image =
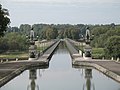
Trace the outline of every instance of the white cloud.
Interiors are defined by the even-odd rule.
[[[120,0],[10,0],[8,1],[17,2],[34,2],[47,3],[120,3]]]

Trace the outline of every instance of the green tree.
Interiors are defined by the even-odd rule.
[[[46,36],[48,40],[53,39],[57,39],[55,38],[59,35],[58,34],[57,30],[52,28],[48,28],[46,31]]]
[[[42,30],[41,34],[40,35],[41,40],[42,39],[46,39],[47,38],[46,35],[46,30]]]
[[[1,37],[0,40],[0,53],[7,51],[8,51],[9,47],[8,42],[8,38],[6,37]]]
[[[77,30],[71,29],[71,35],[72,39],[79,39],[79,30]]]
[[[21,33],[24,34],[29,35],[30,34],[31,26],[28,24],[21,24],[19,28]]]
[[[25,35],[21,35],[21,34],[14,32],[10,32],[12,33],[8,33],[3,37],[1,37],[0,42],[0,54],[1,52],[12,51],[24,51],[28,50],[28,44],[26,44],[26,39]]]
[[[15,51],[16,50],[21,51],[26,50],[28,46],[27,46],[26,42],[26,38],[25,35],[21,35],[18,33],[13,32],[13,33],[6,34],[8,35],[5,37],[8,37],[9,50],[11,50]]]
[[[63,35],[64,31],[63,30],[59,30],[61,31],[58,31],[58,38],[63,39],[64,38]]]
[[[4,32],[6,31],[8,24],[9,26],[10,21],[9,17],[8,19],[9,14],[7,9],[3,9],[1,3],[0,5],[0,36],[4,36]]]
[[[20,31],[18,27],[12,27],[11,30],[13,32],[19,32]]]
[[[58,36],[58,30],[55,28],[53,28],[53,34],[54,38],[52,39],[56,39]]]
[[[68,38],[68,30],[64,30],[63,36],[64,38]]]
[[[109,38],[108,39],[105,46],[105,50],[107,57],[112,57],[116,58],[119,57],[120,59],[120,36],[113,36]]]

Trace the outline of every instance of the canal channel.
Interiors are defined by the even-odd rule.
[[[32,68],[29,70],[24,71],[23,73],[13,79],[5,85],[4,86],[0,88],[0,90],[120,90],[120,83],[117,82],[110,78],[106,76],[100,72],[92,68],[73,68],[71,62],[71,57],[64,43],[61,43],[58,48],[55,52],[51,59],[49,66],[49,68],[45,69],[40,69]]]

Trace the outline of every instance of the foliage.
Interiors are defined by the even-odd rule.
[[[93,27],[92,34],[94,34],[94,38],[92,42],[91,43],[92,47],[101,48],[105,48],[105,54],[106,58],[116,57],[114,58],[120,57],[119,55],[120,53],[119,49],[120,50],[119,48],[120,44],[120,38],[119,40],[120,32],[120,25],[117,25],[112,24],[108,25],[104,25],[98,26],[94,28]]]
[[[29,56],[28,57],[28,52],[8,52],[6,53],[2,53],[0,56],[0,58],[9,58],[7,59],[11,58],[9,59],[20,58],[28,58]]]
[[[0,5],[0,36],[4,36],[4,32],[6,31],[8,24],[9,26],[10,21],[9,16],[8,18],[9,14],[7,9],[3,9],[1,3]]]
[[[18,34],[20,33],[13,32],[11,33],[9,33],[5,35],[5,36],[0,39],[0,49],[1,51],[0,52],[13,51],[24,51],[28,49],[28,45],[26,43],[26,37],[23,35]]]
[[[107,43],[106,41],[105,51],[108,57],[112,56],[113,57],[117,59],[118,56],[120,59],[120,36],[110,36],[112,37],[108,38]]]
[[[105,53],[104,48],[92,48],[92,58],[97,59],[102,59],[105,55]]]
[[[73,25],[67,24],[60,24],[56,25],[52,24],[51,25],[47,24],[35,24],[31,26],[31,25],[27,24],[21,24],[19,28],[15,27],[10,27],[7,29],[9,33],[10,32],[18,32],[25,35],[29,35],[29,33],[31,29],[31,27],[32,27],[35,32],[35,36],[39,36],[40,39],[50,39],[63,38],[67,38],[65,37],[73,39],[77,39],[81,38],[79,36],[80,32],[83,36],[85,33],[85,29],[86,25],[82,24]]]
[[[52,39],[56,39],[56,38],[58,35],[58,31],[56,29],[52,28],[48,28],[46,31],[46,37],[48,40]]]
[[[24,34],[27,35],[29,35],[31,28],[32,27],[28,24],[21,24],[19,28],[19,31]]]

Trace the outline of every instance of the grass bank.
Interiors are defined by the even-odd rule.
[[[105,55],[105,53],[104,48],[92,48],[92,58],[95,59],[102,59]]]
[[[18,52],[7,52],[0,54],[0,58],[6,58],[10,59],[19,58],[28,58],[29,57],[29,53],[27,52],[20,52],[16,51]]]

